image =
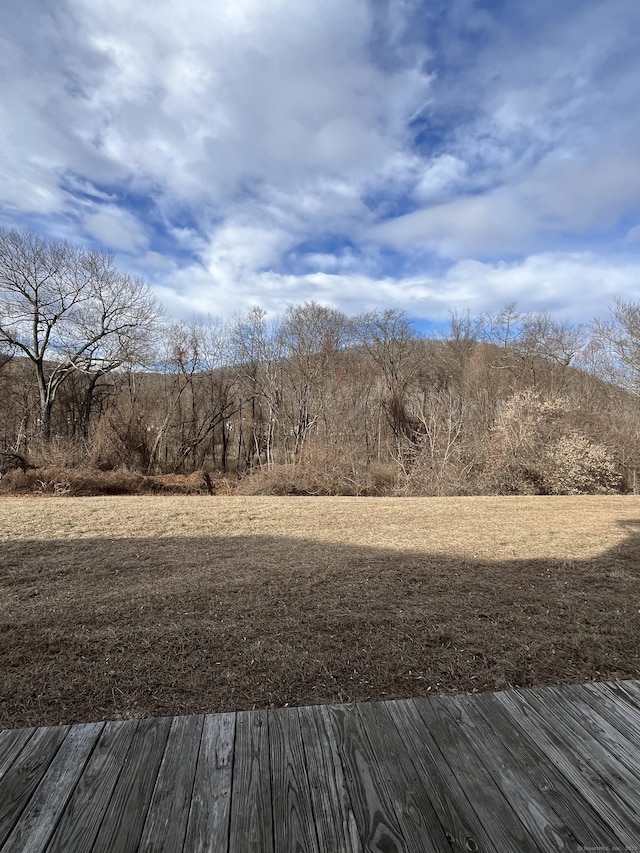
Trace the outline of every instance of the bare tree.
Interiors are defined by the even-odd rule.
[[[626,301],[617,297],[611,312],[611,319],[606,321],[596,320],[593,324],[593,331],[596,345],[600,351],[602,368],[606,379],[613,380],[626,387],[637,392],[640,388],[640,302]]]
[[[34,233],[0,229],[0,342],[32,362],[36,377],[40,406],[40,423],[44,436],[48,439],[51,429],[51,412],[59,388],[74,372],[80,371],[92,377],[102,375],[139,358],[162,313],[149,287],[144,281],[117,271],[111,255],[62,242],[47,240]]]
[[[285,414],[288,418],[290,431],[293,437],[292,459],[296,460],[308,441],[310,433],[315,428],[327,402],[327,379],[333,369],[336,354],[348,343],[351,330],[348,318],[340,312],[311,301],[299,306],[289,306],[280,325],[278,338],[283,354],[283,370],[286,380]]]
[[[383,408],[394,438],[396,452],[403,441],[412,431],[407,405],[408,388],[415,377],[421,360],[417,345],[418,337],[410,322],[402,311],[391,309],[380,312],[370,312],[356,319],[358,340],[381,371],[384,382],[384,393]]]

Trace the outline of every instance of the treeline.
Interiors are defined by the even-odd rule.
[[[410,494],[417,495],[610,493],[635,491],[640,455],[637,380],[640,373],[640,308],[633,302],[616,301],[608,320],[585,325],[559,322],[547,314],[521,313],[515,305],[477,317],[452,312],[448,328],[438,337],[423,337],[400,310],[379,311],[352,317],[313,302],[291,307],[274,319],[257,308],[226,322],[209,318],[190,323],[164,323],[148,286],[118,273],[109,257],[11,231],[0,233],[0,441],[0,470],[17,481],[27,469],[124,469],[146,475],[207,473],[208,480],[223,477],[242,493],[307,494]]]

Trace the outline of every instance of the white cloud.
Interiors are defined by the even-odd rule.
[[[350,314],[368,310],[398,308],[417,318],[444,322],[453,308],[477,314],[499,308],[513,301],[526,311],[550,311],[560,318],[575,322],[586,322],[597,316],[603,317],[616,296],[634,299],[640,298],[640,261],[625,259],[602,259],[589,252],[573,253],[540,253],[512,263],[484,263],[470,259],[461,260],[439,275],[409,276],[400,278],[367,276],[353,271],[331,272],[329,262],[322,271],[297,276],[280,274],[272,271],[253,272],[246,268],[241,276],[232,277],[236,267],[226,269],[195,267],[174,273],[159,285],[159,293],[170,311],[185,316],[204,313],[227,316],[256,304],[255,294],[260,293],[260,305],[271,313],[282,313],[288,305],[311,299],[336,307]]]
[[[414,190],[415,197],[420,201],[430,203],[441,200],[442,197],[448,196],[465,185],[465,181],[468,177],[469,166],[458,157],[446,153],[432,158],[423,169],[418,182]]]
[[[412,212],[372,227],[370,233],[371,239],[382,241],[399,248],[421,245],[444,257],[457,258],[475,254],[481,257],[507,253],[527,253],[555,243],[562,234],[573,233],[577,237],[592,230],[613,228],[626,214],[636,211],[640,202],[640,154],[611,150],[603,153],[599,159],[567,159],[552,155],[546,158],[523,180],[478,194],[464,196]]]
[[[148,243],[144,230],[135,217],[126,211],[112,205],[108,207],[104,207],[97,212],[88,214],[84,217],[83,226],[85,232],[100,242],[109,249],[131,254],[145,249]]]
[[[443,311],[451,302],[484,305],[512,290],[525,298],[533,276],[542,275],[554,285],[535,290],[554,305],[573,300],[575,275],[606,297],[610,281],[632,288],[624,265],[612,262],[616,250],[634,251],[640,203],[640,106],[638,98],[640,6],[633,0],[572,4],[568,11],[549,0],[507,3],[499,13],[469,0],[450,0],[439,15],[418,0],[331,0],[305,4],[292,0],[159,0],[155,4],[88,0],[7,0],[0,40],[0,220],[35,221],[55,235],[88,236],[126,255],[125,263],[155,280],[176,312],[229,310],[256,303],[280,309],[287,302],[320,297],[354,307],[396,305],[416,312]],[[424,275],[392,274],[388,246],[399,252],[398,269],[416,269],[418,257],[424,258]],[[453,263],[448,273],[434,274],[431,256]],[[281,274],[295,251],[301,276]],[[602,246],[587,256],[574,251],[590,245],[595,234]],[[176,247],[175,257],[159,258],[158,245]],[[513,259],[512,265],[486,263],[500,257]]]

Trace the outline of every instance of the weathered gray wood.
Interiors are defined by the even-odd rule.
[[[480,820],[462,789],[456,777],[445,760],[436,743],[415,706],[405,700],[385,702],[386,707],[421,774],[421,779],[451,847],[452,851],[475,851],[479,853],[502,853],[489,837]]]
[[[236,744],[233,771],[229,853],[273,853],[273,829],[267,711],[238,712],[236,720]]]
[[[638,685],[628,681],[606,682],[602,685],[615,695],[618,701],[622,701],[633,711],[637,713],[640,709],[640,693],[636,693],[633,688]]]
[[[626,739],[626,741],[632,744],[636,767],[640,765],[640,708],[635,715],[627,704],[617,701],[604,687],[594,684],[572,686],[571,690],[568,694],[573,704],[587,706],[597,715],[595,719],[603,719]],[[562,696],[566,695],[563,690]]]
[[[274,849],[281,853],[318,853],[318,844],[303,745],[297,709],[284,709],[268,712],[273,821]],[[318,815],[318,820],[324,820],[324,815]]]
[[[472,745],[447,712],[445,699],[435,698],[412,700],[439,747],[445,759],[457,777],[461,787],[472,804],[486,831],[500,850],[517,850],[521,853],[532,853],[537,850],[537,846],[496,784]]]
[[[579,694],[582,699],[593,707],[597,707],[598,711],[604,715],[627,737],[640,743],[640,707],[635,707],[619,697],[608,685],[600,683],[591,683],[579,686]]]
[[[137,851],[152,794],[155,786],[158,770],[164,753],[172,718],[141,719],[135,729],[130,747],[94,844],[93,853],[133,853]]]
[[[555,716],[543,710],[542,716],[517,690],[493,694],[519,725],[536,740],[537,744],[569,781],[595,809],[626,846],[633,846],[640,835],[640,821],[636,813],[612,786],[613,779],[604,779],[594,768],[590,760],[591,744],[576,743],[572,732]]]
[[[320,853],[362,853],[362,846],[344,776],[330,719],[320,706],[298,709],[314,813]]]
[[[614,780],[618,791],[640,815],[640,771],[634,758],[638,754],[636,745],[630,742],[585,704],[575,705],[567,698],[564,702],[561,695],[553,688],[549,688],[543,693],[537,690],[526,690],[526,700],[541,713],[552,715],[563,727],[567,740],[567,746],[571,749],[589,750],[588,761],[603,778]]]
[[[194,784],[184,849],[188,853],[226,853],[228,846],[233,759],[235,735],[235,715],[231,713],[210,715],[205,716]]]
[[[161,849],[165,853],[182,853],[186,833],[196,769],[204,720],[202,715],[174,717],[148,811],[139,847],[140,853],[152,853]]]
[[[633,848],[640,836],[640,682],[619,682],[418,700],[98,724],[0,732],[0,853],[127,853],[156,851],[182,853],[370,853],[424,853],[428,851],[575,851],[590,847]]]
[[[384,704],[376,702],[356,706],[380,769],[409,848],[425,852],[446,850],[450,845],[410,754]]]
[[[617,847],[621,842],[592,806],[558,769],[539,746],[535,737],[531,737],[513,719],[491,692],[468,697],[460,697],[460,701],[467,702],[474,713],[482,716],[498,735],[500,741],[513,757],[513,761],[528,773],[540,793],[549,803],[584,847]]]
[[[398,817],[390,803],[389,795],[370,743],[360,722],[354,706],[336,705],[326,709],[329,714],[350,797],[363,846],[367,853],[408,853],[409,849],[401,829]]]
[[[512,754],[505,748],[501,731],[498,735],[475,708],[468,697],[450,697],[443,703],[457,725],[472,743],[495,782],[540,849],[549,853],[558,853],[562,851],[584,851],[584,845],[579,842],[545,799],[534,782],[514,760]]]
[[[90,723],[72,726],[51,762],[40,783],[2,849],[2,853],[42,853],[45,849],[60,816],[83,770],[87,760],[103,728],[104,723]]]
[[[84,853],[92,850],[95,839],[103,819],[134,734],[136,724],[135,720],[125,722],[107,722],[66,807],[47,847],[47,853]]]
[[[0,779],[4,776],[6,772],[16,759],[21,751],[33,734],[35,730],[34,728],[26,728],[22,729],[15,729],[5,730],[0,732]]]
[[[69,727],[40,728],[36,730],[7,770],[0,781],[0,848],[8,837],[45,773],[49,765],[69,731]]]

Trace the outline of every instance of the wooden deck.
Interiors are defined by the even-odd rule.
[[[216,853],[330,853],[427,851],[526,851],[640,850],[640,682],[632,681],[464,696],[74,725],[0,731],[0,851],[128,853],[134,851],[212,851]]]

